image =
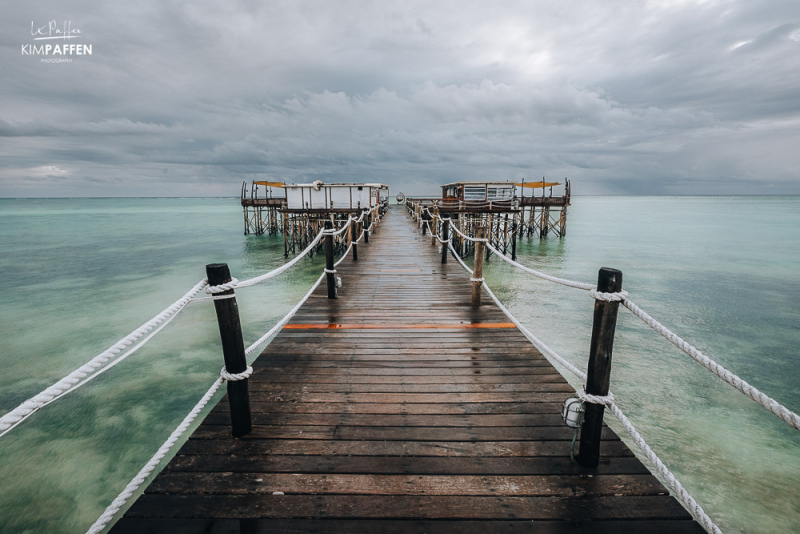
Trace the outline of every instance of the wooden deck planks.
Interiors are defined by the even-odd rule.
[[[303,532],[621,532],[704,532],[609,428],[604,429],[600,466],[586,470],[569,460],[570,431],[559,418],[560,403],[574,391],[488,298],[479,309],[470,306],[471,286],[455,260],[443,266],[436,248],[399,209],[391,211],[368,244],[360,245],[358,263],[347,259],[337,268],[344,281],[337,300],[327,300],[324,286],[315,292],[258,359],[250,383],[253,432],[245,438],[231,438],[226,397],[215,407],[177,454],[112,530],[115,534],[135,532],[216,533]]]

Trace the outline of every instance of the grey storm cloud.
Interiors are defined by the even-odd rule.
[[[0,196],[171,195],[235,195],[242,180],[269,178],[290,181],[382,181],[408,192],[434,192],[437,184],[458,179],[571,178],[577,194],[675,194],[800,193],[800,5],[796,1],[502,2],[207,2],[144,2],[48,2],[8,4],[4,11],[0,44]],[[21,46],[32,43],[31,29],[54,20],[82,30],[72,42],[92,44],[92,56],[74,57],[70,64],[42,64],[41,57],[21,55]]]

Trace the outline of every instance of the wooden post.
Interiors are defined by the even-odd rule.
[[[512,225],[512,257],[511,255],[512,260],[516,260],[517,235],[517,225],[516,220]]]
[[[371,212],[368,212],[365,216],[364,221],[364,225],[368,228],[370,227],[371,219]],[[364,235],[365,243],[368,244],[369,242],[369,236],[370,232],[369,230],[365,230]]]
[[[436,245],[437,242],[436,235],[438,231],[438,208],[434,207],[434,209],[431,224],[431,245]]]
[[[475,241],[475,248],[473,272],[473,278],[478,279],[483,278],[483,273],[482,275],[486,247],[484,241]],[[472,306],[481,306],[481,293],[482,281],[473,281],[472,294]],[[484,239],[486,236],[486,226],[481,226],[477,228],[476,235],[476,239]]]
[[[422,222],[421,226],[422,230],[422,236],[426,235],[427,231],[427,225],[425,224],[429,217],[426,212],[422,212]]]
[[[357,251],[358,247],[358,244],[356,240],[360,238],[360,233],[361,223],[357,223],[353,222],[351,226],[352,231],[352,235],[351,237],[353,245],[353,261],[358,261],[358,255]]]
[[[448,256],[448,249],[449,229],[451,221],[448,219],[442,219],[442,241],[443,239],[442,248],[442,256],[441,263],[446,265]]]
[[[593,325],[587,374],[586,393],[605,397],[609,391],[613,342],[619,303],[595,300],[594,308]],[[601,435],[604,410],[604,405],[586,403],[583,423],[580,435],[580,448],[576,461],[581,465],[587,467],[595,467],[599,464]],[[598,277],[597,292],[615,293],[622,291],[622,272],[616,269],[600,268]]]
[[[326,271],[334,271],[334,236],[328,233],[325,237],[326,259]],[[335,274],[334,272],[326,272],[327,284],[328,298],[333,299],[337,298]],[[333,224],[329,221],[325,221],[325,230],[333,230]]]
[[[247,369],[247,365],[237,302],[234,297],[214,301],[218,322],[225,366],[228,372],[232,374],[242,373]],[[250,433],[252,428],[248,386],[248,379],[236,381],[227,381],[227,388],[233,436],[239,437]],[[206,264],[206,271],[209,285],[213,286],[223,284],[231,281],[230,271],[227,264]],[[233,289],[217,294],[218,296],[233,295]]]

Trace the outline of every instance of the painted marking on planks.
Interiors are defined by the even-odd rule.
[[[493,329],[516,328],[515,323],[442,323],[420,324],[401,324],[397,323],[375,324],[364,323],[364,324],[353,323],[343,324],[338,323],[324,324],[287,324],[282,329]]]

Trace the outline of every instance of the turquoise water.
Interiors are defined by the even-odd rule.
[[[60,200],[0,200],[0,288],[5,298],[0,314],[0,414],[7,411],[97,354],[169,305],[203,277],[205,263],[224,261],[238,279],[252,276],[284,263],[282,237],[243,236],[239,199],[68,199]],[[593,282],[601,265],[624,271],[624,285],[637,303],[703,351],[797,412],[800,406],[800,198],[577,197],[571,206],[566,239],[521,240],[518,261],[556,275]],[[216,377],[221,364],[214,312],[209,303],[193,304],[143,349],[92,383],[39,412],[0,441],[0,532],[83,532],[160,445]],[[700,367],[623,309],[615,345],[612,387],[619,403],[650,443],[725,532],[800,532],[800,441],[798,433]],[[592,303],[586,293],[536,280],[493,258],[486,267],[487,281],[525,324],[565,357],[584,368],[588,352]],[[238,293],[246,342],[251,342],[283,316],[307,290],[323,265],[317,257],[264,284]]]

